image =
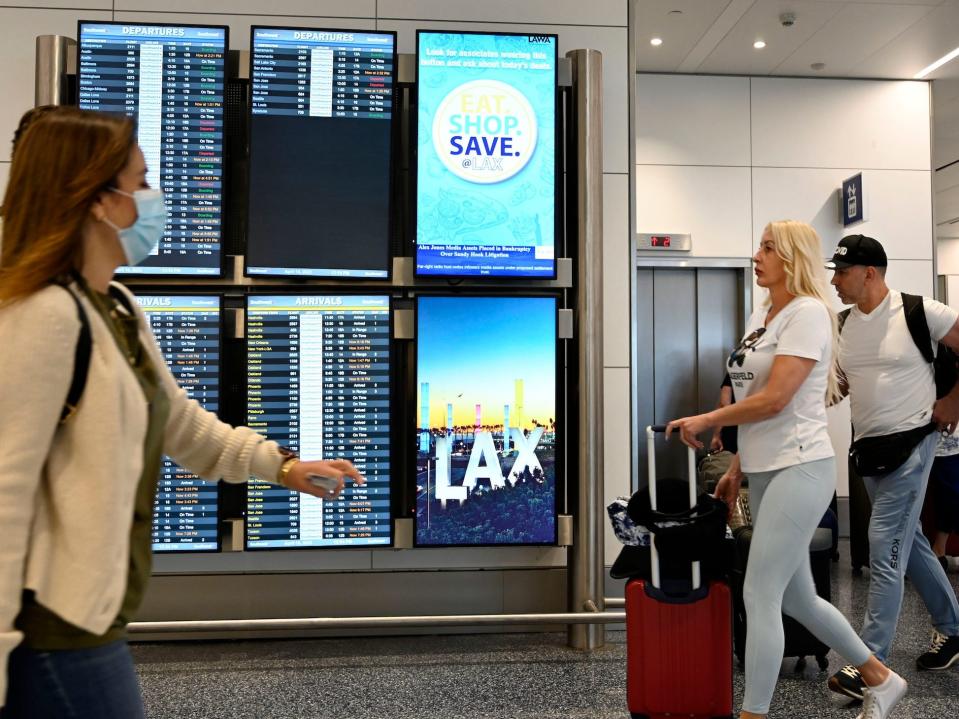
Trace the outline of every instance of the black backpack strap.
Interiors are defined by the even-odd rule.
[[[75,413],[85,388],[88,374],[92,350],[92,337],[89,322],[86,314],[79,299],[74,292],[63,284],[63,288],[75,303],[80,324],[80,330],[75,351],[73,376],[59,420],[61,424],[65,422]]]
[[[915,344],[926,361],[934,364],[935,358],[932,348],[932,341],[924,309],[923,296],[901,293],[906,323]]]
[[[109,294],[120,303],[126,312],[131,316],[135,316],[135,311],[133,305],[127,292],[114,282],[109,285]]]
[[[841,333],[848,318],[851,312],[851,308],[844,310],[838,314],[837,318],[838,332]]]

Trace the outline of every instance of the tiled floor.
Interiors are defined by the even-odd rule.
[[[564,634],[531,634],[155,644],[133,646],[150,719],[290,719],[301,717],[359,719],[388,717],[426,719],[604,719],[626,719],[624,632],[609,632],[605,649],[588,654],[567,649]],[[891,664],[910,681],[910,691],[894,715],[897,719],[959,719],[959,667],[943,673],[915,672],[913,658],[928,646],[930,630],[924,607],[909,586]],[[798,675],[791,660],[784,661],[770,719],[855,719],[859,709],[825,689],[825,679],[843,663],[832,653],[829,673],[818,671],[814,661]],[[834,566],[834,603],[859,626],[869,577],[853,577],[846,562]],[[737,669],[734,679],[736,700],[742,697],[742,673]],[[959,587],[959,574],[952,573],[953,586]]]

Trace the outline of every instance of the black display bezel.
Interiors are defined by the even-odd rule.
[[[220,418],[223,406],[224,380],[225,314],[223,293],[212,293],[204,291],[188,291],[181,289],[174,291],[159,291],[158,287],[149,286],[137,288],[141,291],[133,293],[136,298],[147,297],[194,297],[215,298],[218,303],[218,352],[219,356],[216,386],[218,397],[218,410],[216,414]],[[216,537],[217,547],[213,549],[159,549],[151,542],[151,551],[157,555],[170,556],[183,556],[218,553],[222,552],[222,524],[225,518],[222,488],[219,482],[215,482],[217,494],[217,514]],[[149,322],[149,313],[140,305],[146,316]],[[196,475],[193,475],[200,481],[206,481]],[[154,512],[153,523],[157,520]],[[152,324],[150,330],[153,335]]]
[[[413,368],[414,386],[407,419],[408,427],[412,429],[413,442],[418,435],[416,416],[418,409],[417,394],[420,381],[419,372],[420,335],[419,331],[420,303],[421,298],[531,299],[552,299],[555,305],[554,320],[555,358],[554,392],[556,432],[554,505],[553,509],[554,533],[552,541],[535,543],[487,543],[483,544],[457,543],[448,544],[420,543],[418,539],[416,501],[417,451],[413,451],[410,461],[410,476],[408,481],[412,485],[413,509],[413,547],[423,549],[436,548],[493,547],[499,548],[512,547],[533,547],[554,546],[558,545],[558,522],[561,492],[565,490],[565,446],[561,438],[565,439],[566,420],[565,413],[565,389],[563,381],[563,363],[562,340],[559,336],[559,310],[563,307],[560,293],[547,291],[542,292],[528,291],[518,294],[504,294],[478,291],[452,292],[428,292],[417,293],[414,310],[414,325],[416,336],[413,353]]]
[[[390,388],[388,396],[392,404],[397,384],[397,354],[393,337],[393,294],[373,288],[367,291],[353,289],[341,291],[334,287],[319,287],[311,286],[297,289],[280,289],[274,291],[264,288],[246,293],[244,297],[244,334],[245,358],[248,357],[249,343],[248,324],[250,320],[249,303],[250,298],[269,296],[312,297],[335,296],[364,296],[383,297],[387,299],[389,365]],[[395,466],[393,460],[393,449],[396,439],[396,430],[391,412],[389,431],[390,435],[389,483],[390,516],[389,525],[390,533],[388,543],[361,545],[296,546],[271,547],[255,546],[250,544],[250,537],[246,519],[248,515],[248,486],[243,498],[244,538],[244,550],[253,552],[318,551],[366,551],[391,548],[395,545],[395,524],[396,514],[394,510]],[[244,408],[244,425],[249,421],[248,408]],[[249,376],[247,367],[246,377],[247,385]]]
[[[226,135],[224,127],[220,150],[222,173],[221,199],[219,204],[220,214],[219,260],[216,273],[203,274],[179,272],[148,272],[136,271],[132,268],[117,273],[117,279],[124,281],[148,280],[160,282],[171,279],[206,280],[223,278],[227,261],[226,215],[227,171],[225,160],[226,152]],[[78,67],[82,43],[82,29],[84,25],[135,26],[152,27],[177,27],[193,29],[212,29],[224,31],[224,55],[223,59],[224,87],[221,99],[221,107],[225,114],[226,106],[226,86],[229,76],[230,29],[228,25],[219,25],[184,23],[138,22],[108,20],[81,20],[77,20],[77,47]],[[76,81],[76,103],[80,107],[80,74],[78,69]],[[134,119],[139,120],[139,109]]]
[[[393,238],[396,231],[394,213],[398,116],[398,36],[396,31],[386,31],[363,29],[306,27],[287,25],[250,25],[250,46],[248,73],[250,80],[250,94],[247,108],[248,160],[249,175],[252,170],[255,142],[252,130],[253,108],[253,72],[255,32],[259,30],[284,30],[318,32],[367,34],[393,36],[393,53],[391,95],[392,108],[388,123],[390,140],[389,163],[389,185],[387,201],[388,226],[387,235],[384,239],[387,251],[386,277],[373,277],[288,273],[250,273],[249,248],[249,224],[250,202],[247,196],[246,209],[247,217],[243,272],[245,277],[253,279],[280,279],[291,282],[314,281],[352,283],[362,282],[379,283],[390,283],[393,278]],[[307,268],[284,268],[292,270]]]
[[[454,32],[417,29],[416,34],[415,72],[416,102],[416,111],[411,123],[411,164],[410,171],[412,207],[412,256],[414,277],[419,279],[458,280],[477,283],[502,281],[516,284],[534,281],[555,281],[558,276],[559,252],[562,246],[563,226],[561,209],[562,191],[562,94],[559,87],[559,35],[552,33],[493,32],[469,30],[458,30]],[[421,273],[418,267],[417,241],[419,218],[419,88],[420,41],[423,34],[478,35],[504,37],[549,37],[554,39],[555,60],[554,65],[554,103],[555,107],[554,124],[554,244],[553,271],[551,275],[452,274]]]

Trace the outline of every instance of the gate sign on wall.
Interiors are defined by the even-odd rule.
[[[861,172],[843,181],[840,193],[840,218],[842,225],[846,227],[865,220],[865,200],[863,190],[862,172]]]

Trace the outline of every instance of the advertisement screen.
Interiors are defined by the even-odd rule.
[[[220,276],[222,260],[225,68],[228,45],[227,27],[189,26],[111,22],[81,22],[79,26],[78,69],[79,108],[128,115],[136,118],[138,143],[144,155],[150,187],[163,189],[169,214],[163,238],[150,256],[136,267],[119,267],[117,273],[158,276]]]
[[[351,460],[367,480],[361,487],[348,480],[339,498],[328,500],[253,480],[247,483],[246,545],[248,549],[384,546],[391,544],[390,483],[390,300],[388,296],[318,295],[248,295],[246,319],[248,394],[247,406],[248,426],[297,453],[305,460],[345,458]]]
[[[554,544],[556,540],[557,415],[557,299],[550,297],[419,297],[417,307],[416,540],[417,546],[510,545]]]
[[[556,208],[557,36],[418,32],[417,75],[418,98],[416,275],[458,277],[469,276],[555,278]]]
[[[247,276],[335,277],[369,279],[388,278],[390,266],[391,163],[394,107],[395,33],[265,27],[252,27],[249,182]]]
[[[221,343],[220,300],[219,296],[138,295],[136,299],[146,315],[169,368],[188,395],[206,409],[215,413],[219,410],[219,399]],[[164,456],[154,504],[152,542],[153,552],[181,552],[214,551],[219,549],[218,512],[218,489],[216,483],[206,482],[178,465],[169,456]]]

